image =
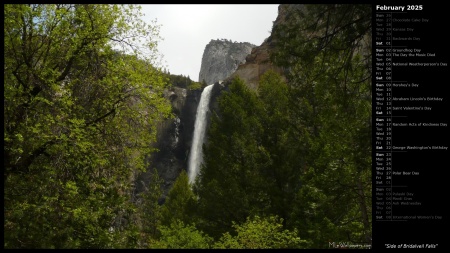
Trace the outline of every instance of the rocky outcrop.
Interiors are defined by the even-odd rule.
[[[211,40],[206,46],[203,54],[200,72],[199,75],[199,82],[205,81],[208,84],[212,84],[216,82],[224,80],[228,77],[238,68],[239,64],[244,63],[247,56],[255,45],[245,42],[234,42],[227,40]]]
[[[275,37],[271,34],[261,45],[253,48],[251,52],[246,58],[246,60],[244,64],[239,65],[235,72],[228,78],[224,80],[225,85],[231,82],[234,77],[238,76],[246,83],[249,88],[253,89],[257,89],[261,77],[267,70],[272,70],[278,73],[283,77],[285,76],[283,69],[273,64],[270,59],[270,53],[274,48],[277,41]],[[278,15],[276,19],[273,24],[272,31],[278,25],[285,23],[288,18],[289,20],[290,11],[303,9],[305,5],[295,4],[280,4],[278,8]]]
[[[271,45],[266,39],[260,46],[253,48],[251,53],[246,58],[245,64],[241,64],[237,69],[230,77],[227,81],[232,79],[237,76],[244,81],[249,88],[253,89],[257,89],[259,82],[260,78],[265,72],[269,70],[273,70],[278,73],[282,74],[283,73],[282,69],[276,66],[271,63],[269,53]]]

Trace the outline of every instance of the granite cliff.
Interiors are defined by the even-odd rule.
[[[211,40],[206,46],[203,54],[200,72],[199,75],[199,82],[205,81],[208,85],[225,79],[228,77],[238,68],[239,64],[244,63],[247,56],[255,46],[255,45],[245,42],[234,42],[227,40]]]

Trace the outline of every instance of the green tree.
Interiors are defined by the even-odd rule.
[[[176,249],[209,249],[213,241],[212,238],[200,231],[198,231],[194,225],[185,225],[182,221],[174,220],[170,226],[161,226],[160,228],[161,236],[159,240],[154,240],[151,245],[151,248]]]
[[[262,136],[262,145],[270,158],[270,163],[266,165],[264,170],[259,170],[266,179],[267,191],[271,204],[269,213],[280,216],[284,222],[289,220],[292,207],[292,201],[299,186],[299,179],[301,171],[299,168],[304,162],[303,157],[299,156],[298,149],[296,149],[297,143],[292,143],[292,128],[289,119],[291,109],[289,103],[289,91],[288,86],[280,75],[272,71],[268,71],[261,77],[258,89],[258,96],[263,106],[263,110],[259,117],[263,129]]]
[[[192,89],[191,86],[195,86],[194,82],[189,78],[189,76],[186,77],[182,75],[178,75],[170,74],[170,71],[167,75],[167,76],[169,79],[172,86],[176,86],[176,87]]]
[[[241,79],[236,78],[229,87],[230,91],[223,93],[219,99],[219,111],[214,113],[208,135],[208,144],[204,150],[204,164],[201,168],[194,189],[199,198],[198,203],[198,213],[202,218],[197,225],[209,234],[217,238],[223,233],[232,229],[230,221],[243,222],[252,212],[258,212],[270,205],[266,189],[267,185],[264,182],[260,172],[261,168],[266,166],[269,158],[267,152],[262,145],[262,127],[258,116],[262,111],[262,106],[255,93],[247,88]]]
[[[274,27],[275,49],[271,59],[278,65],[284,67],[289,85],[289,102],[291,110],[289,122],[293,129],[292,142],[303,143],[304,148],[294,146],[297,153],[305,159],[301,181],[301,187],[294,202],[294,209],[290,225],[297,227],[304,238],[313,238],[313,247],[328,247],[327,242],[341,239],[358,243],[370,243],[371,231],[371,63],[371,5],[306,5],[302,7],[289,9],[287,14],[289,18],[285,24]]]
[[[201,83],[192,81],[190,85],[189,84],[188,89],[193,90],[197,90],[202,89],[202,85]]]
[[[158,237],[159,233],[158,229],[161,224],[162,216],[162,209],[159,203],[159,199],[160,199],[162,195],[162,191],[161,186],[164,180],[159,177],[157,170],[153,170],[153,173],[151,174],[150,181],[144,192],[140,193],[140,202],[137,223],[141,226],[140,231],[142,231],[141,238],[141,244],[144,249],[150,240]]]
[[[137,231],[129,222],[136,208],[131,201],[133,174],[146,168],[144,157],[153,151],[151,144],[155,139],[157,121],[170,115],[170,106],[162,94],[165,84],[162,74],[154,65],[158,55],[156,48],[159,38],[157,25],[147,25],[140,19],[141,13],[135,6],[121,5],[28,4],[24,5],[4,5],[4,89],[4,176],[5,248],[104,248],[117,246],[119,241],[125,247],[134,243]]]
[[[285,223],[292,211],[291,203],[298,189],[299,171],[297,164],[291,162],[300,160],[296,153],[292,151],[289,135],[290,134],[288,96],[288,87],[281,76],[272,71],[269,71],[262,76],[257,92],[249,89],[239,78],[235,79],[229,87],[230,91],[222,95],[219,99],[219,109],[213,117],[208,137],[208,143],[205,147],[205,163],[202,169],[195,189],[199,197],[199,212],[203,222],[198,223],[205,231],[217,238],[223,233],[232,231],[231,221],[242,223],[250,215],[279,215]]]
[[[272,249],[295,248],[300,248],[306,245],[306,241],[299,238],[296,231],[283,230],[282,219],[280,219],[276,216],[271,216],[267,218],[262,218],[256,216],[251,219],[247,218],[246,222],[241,225],[238,225],[233,222],[233,226],[237,235],[233,236],[228,233],[223,234],[219,241],[214,244],[214,248],[229,249]]]
[[[203,88],[207,86],[208,86],[208,85],[205,80],[204,78],[201,82],[201,87]]]
[[[196,201],[194,194],[191,189],[188,176],[185,170],[182,171],[173,185],[172,188],[169,192],[165,202],[162,208],[162,224],[168,226],[176,220],[182,221],[185,224],[191,224],[193,221],[194,210]]]

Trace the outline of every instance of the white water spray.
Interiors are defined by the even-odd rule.
[[[206,117],[209,110],[209,104],[212,87],[215,85],[213,84],[204,88],[204,89],[201,95],[200,101],[197,108],[194,131],[193,138],[188,165],[188,170],[189,182],[193,183],[198,173],[199,167],[203,160],[203,155],[202,148],[205,132],[207,120]]]

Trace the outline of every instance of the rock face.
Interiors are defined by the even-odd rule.
[[[163,195],[159,202],[164,202],[165,197],[168,193],[180,172],[187,167],[188,156],[191,145],[197,106],[200,99],[202,90],[190,90],[177,87],[173,87],[165,92],[165,97],[170,100],[175,118],[166,120],[158,124],[157,131],[157,140],[155,146],[159,151],[155,152],[149,157],[150,167],[147,172],[141,174],[137,177],[135,192],[137,194],[143,191],[150,181],[151,174],[157,171],[160,178],[164,180],[162,187]]]
[[[273,70],[278,73],[282,74],[283,70],[274,65],[270,61],[270,57],[269,53],[271,45],[267,38],[260,46],[253,48],[251,53],[246,58],[245,64],[240,65],[234,73],[230,77],[227,81],[232,79],[237,76],[244,81],[249,88],[253,89],[257,89],[259,82],[260,78],[265,72],[269,70]]]
[[[205,80],[208,85],[219,81],[224,80],[228,77],[238,68],[239,64],[244,63],[247,56],[255,45],[245,42],[234,42],[227,40],[211,40],[206,46],[203,54],[200,72],[199,75],[199,82]]]

